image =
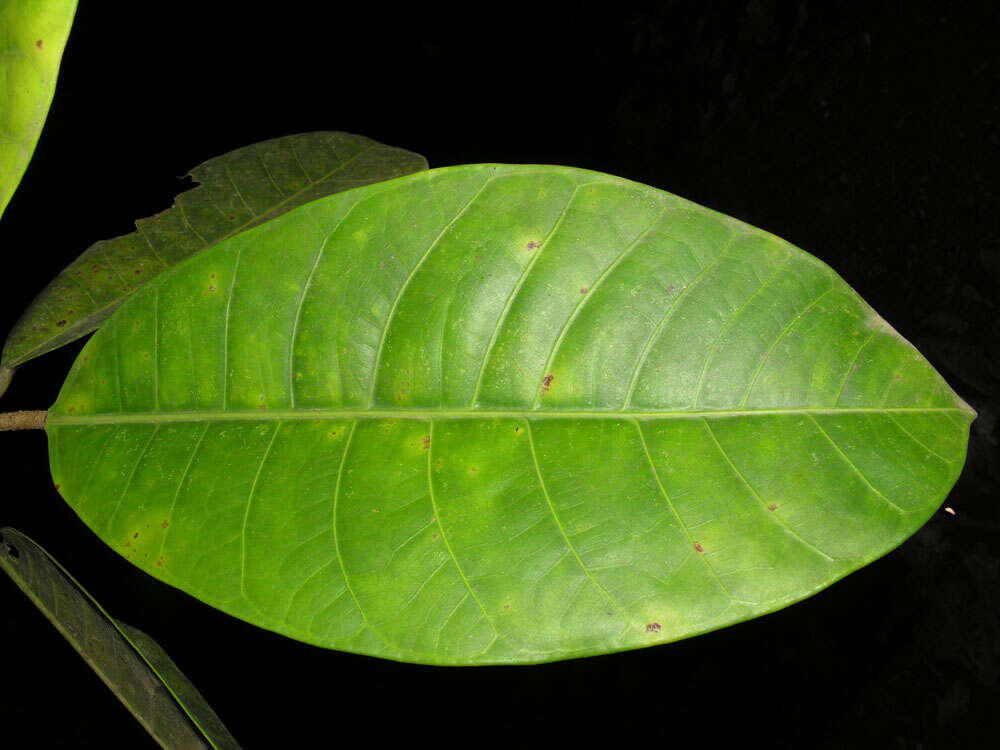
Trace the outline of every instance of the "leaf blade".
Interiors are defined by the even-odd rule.
[[[237,743],[197,690],[156,642],[140,630],[112,618],[101,607],[47,552],[29,538],[12,528],[2,528],[0,532],[0,566],[67,640],[149,733],[164,747],[194,747],[239,748]]]
[[[23,175],[32,156],[53,98],[59,67],[76,8],[76,0],[1,0],[0,10],[0,75],[5,84],[4,106],[0,118],[0,217],[5,210]]]
[[[824,264],[778,238],[660,191],[604,175],[566,168],[483,165],[437,170],[313,203],[195,259],[134,299],[86,346],[47,421],[54,476],[73,507],[108,543],[157,576],[238,617],[312,643],[390,658],[446,664],[537,662],[642,647],[704,632],[769,612],[809,595],[894,548],[926,521],[959,475],[972,413],[925,361]],[[150,562],[122,546],[135,532],[163,554]],[[213,276],[228,292],[222,300],[205,289]],[[190,466],[182,481],[161,467]],[[77,467],[97,466],[91,487]]]
[[[167,268],[213,244],[258,225],[293,208],[326,195],[428,168],[425,160],[418,155],[359,136],[337,132],[315,132],[283,137],[245,146],[202,163],[189,173],[198,186],[179,195],[172,207],[155,216],[136,221],[136,232],[95,243],[56,277],[30,305],[9,334],[3,350],[3,367],[9,370],[95,330],[128,295]]]

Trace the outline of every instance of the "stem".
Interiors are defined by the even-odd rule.
[[[38,410],[34,411],[20,411],[5,413],[0,413],[0,431],[4,431],[38,429],[44,429],[47,412],[43,410]]]
[[[4,365],[0,365],[0,397],[4,394],[10,383],[14,370]]]

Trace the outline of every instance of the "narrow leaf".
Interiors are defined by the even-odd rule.
[[[455,664],[547,661],[641,647],[687,637],[771,612],[808,596],[895,548],[929,518],[960,474],[973,414],[930,365],[826,265],[773,235],[659,190],[605,175],[562,167],[478,165],[435,170],[322,199],[211,249],[165,274],[135,295],[83,349],[47,419],[52,474],[66,500],[102,539],[145,571],[249,622],[322,646],[410,661]]]
[[[76,9],[76,0],[0,0],[0,217],[14,193],[32,156],[53,98],[60,63]]]
[[[236,742],[200,694],[157,643],[143,632],[111,618],[60,564],[31,539],[11,527],[0,530],[0,566],[68,641],[157,742],[166,748],[194,747],[239,748]]]
[[[247,146],[207,161],[191,171],[190,176],[199,186],[178,196],[173,207],[159,214],[136,222],[137,232],[94,244],[64,270],[35,299],[12,330],[3,349],[3,367],[10,371],[27,361],[70,342],[96,329],[127,296],[159,273],[211,245],[319,197],[426,169],[424,157],[359,136],[336,132],[316,132],[283,137]]]

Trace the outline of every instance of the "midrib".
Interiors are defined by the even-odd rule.
[[[495,419],[499,418],[584,420],[589,419],[633,419],[644,420],[665,419],[730,418],[775,415],[821,415],[919,413],[970,413],[959,407],[867,407],[837,408],[806,407],[798,408],[723,410],[660,410],[656,411],[616,410],[470,409],[459,410],[435,409],[311,409],[307,408],[210,411],[206,410],[84,414],[79,415],[49,414],[46,425],[140,424],[144,423],[324,420],[397,419],[431,420],[438,419]]]

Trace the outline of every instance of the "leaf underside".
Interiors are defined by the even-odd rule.
[[[338,132],[315,132],[282,137],[246,146],[212,159],[193,169],[189,175],[199,186],[179,195],[172,207],[155,216],[136,221],[136,232],[95,243],[55,277],[30,305],[10,333],[3,349],[3,366],[10,369],[88,334],[104,322],[125,298],[158,274],[216,243],[269,220],[299,206],[328,195],[427,169],[424,157],[356,135]]]
[[[111,618],[89,594],[41,547],[15,529],[3,527],[0,531],[0,566],[58,630],[143,726],[163,747],[172,748],[238,748],[237,743],[201,695],[158,644],[144,632]]]
[[[47,420],[52,473],[64,497],[102,539],[142,569],[239,618],[314,644],[400,660],[457,665],[549,661],[669,642],[771,612],[814,593],[900,544],[935,511],[961,470],[972,413],[925,360],[825,264],[772,235],[662,191],[598,173],[562,167],[478,165],[435,170],[320,200],[200,254],[139,291],[84,348]]]
[[[59,67],[77,5],[76,0],[0,0],[0,131],[0,217],[14,193],[32,156],[53,98]]]

